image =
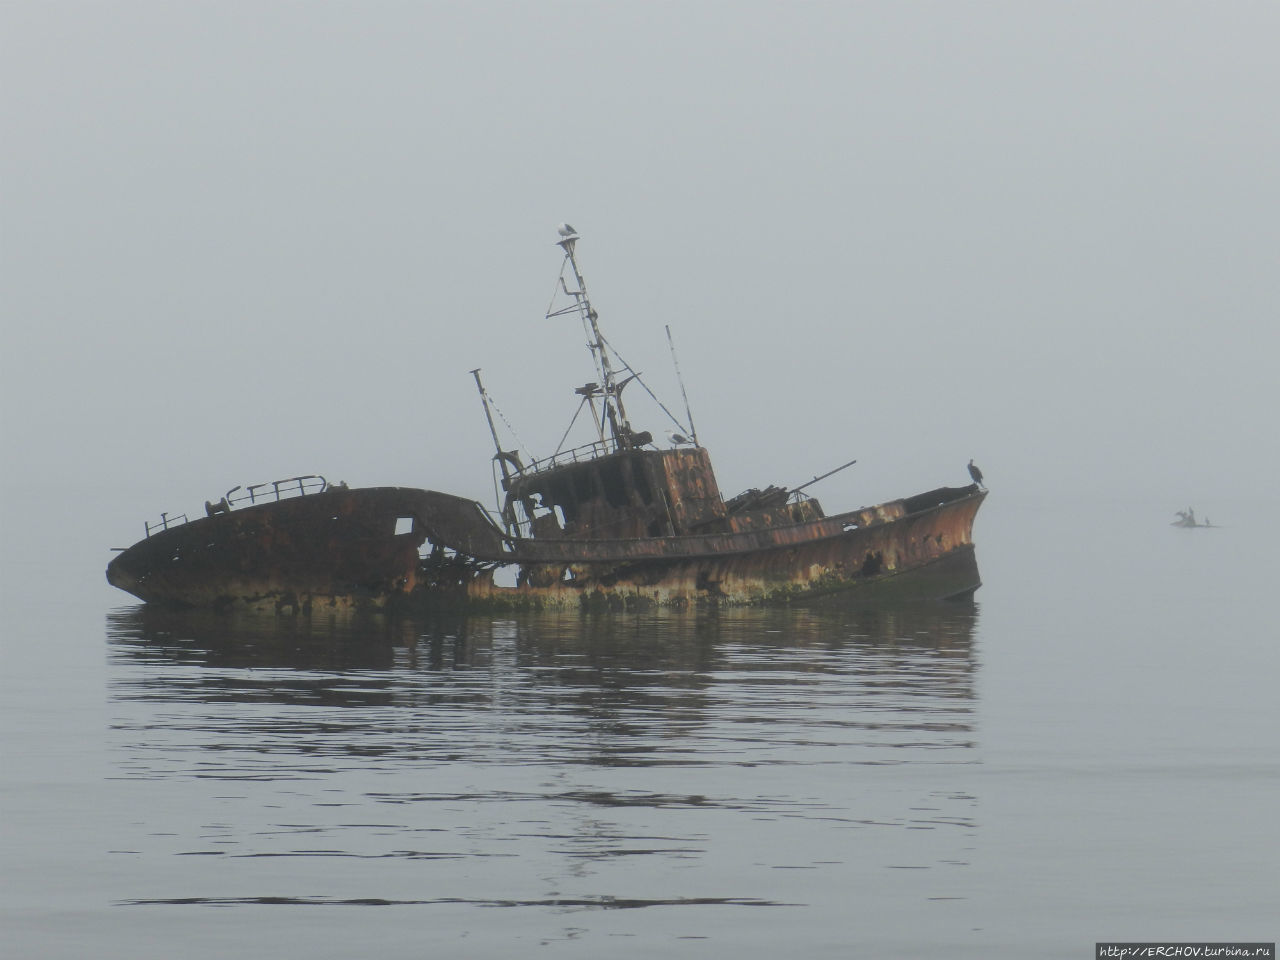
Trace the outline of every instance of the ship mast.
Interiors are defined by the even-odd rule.
[[[598,396],[602,399],[604,417],[595,419],[600,442],[606,442],[604,423],[608,424],[612,438],[618,447],[631,447],[633,435],[621,397],[621,391],[630,378],[619,383],[611,362],[610,355],[598,324],[598,314],[591,305],[585,280],[577,263],[575,247],[579,235],[569,224],[562,224],[559,229],[561,239],[556,243],[565,251],[565,263],[572,271],[577,289],[570,290],[565,280],[563,267],[560,278],[561,289],[574,301],[568,307],[546,313],[548,319],[571,313],[579,314],[589,338],[588,346],[592,353],[600,383],[577,389],[588,401]]]
[[[496,451],[495,459],[500,462],[505,484],[511,478],[508,470],[508,459],[510,455],[502,450],[493,418],[489,396],[480,378],[480,367],[470,371],[474,378],[481,398],[484,411]]]

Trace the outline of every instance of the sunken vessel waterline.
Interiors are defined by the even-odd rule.
[[[658,402],[674,425],[661,446],[649,432],[632,428],[623,399],[624,388],[634,382],[653,395],[603,336],[577,261],[577,232],[562,224],[558,243],[564,255],[558,286],[566,305],[546,315],[579,317],[595,364],[595,380],[574,390],[594,427],[592,442],[529,461],[501,444],[491,401],[477,371],[472,371],[495,447],[494,463],[503,497],[492,512],[476,500],[432,490],[402,487],[350,487],[311,475],[231,490],[196,519],[163,515],[142,540],[119,553],[107,566],[107,581],[150,604],[301,614],[368,609],[611,607],[822,603],[963,599],[981,586],[972,539],[973,520],[987,493],[980,483],[937,489],[829,516],[805,489],[828,473],[794,489],[770,485],[723,498],[707,450],[699,444],[686,401],[684,423]],[[514,584],[498,583],[495,573],[514,570]]]

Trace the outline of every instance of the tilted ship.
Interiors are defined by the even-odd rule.
[[[676,425],[661,447],[649,432],[632,429],[623,400],[624,387],[641,379],[603,337],[576,258],[577,234],[565,224],[558,242],[565,255],[558,284],[568,303],[547,316],[577,315],[585,325],[597,380],[574,390],[596,428],[592,442],[525,463],[517,451],[503,449],[493,417],[494,409],[477,371],[472,370],[492,436],[504,499],[494,514],[475,500],[431,490],[397,487],[353,488],[311,475],[231,490],[196,519],[163,515],[140,542],[119,553],[107,567],[107,581],[149,603],[309,614],[323,610],[542,607],[848,602],[969,597],[980,585],[972,538],[973,520],[987,493],[980,484],[942,488],[830,516],[803,489],[768,486],[723,499],[706,449],[699,444],[686,403],[687,426],[659,404]],[[496,582],[497,571],[515,571],[514,584]]]

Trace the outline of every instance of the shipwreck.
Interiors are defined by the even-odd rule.
[[[433,490],[401,487],[349,487],[312,474],[230,490],[196,517],[162,515],[142,540],[119,553],[106,568],[107,581],[150,604],[308,614],[326,610],[610,606],[803,603],[968,598],[981,585],[972,538],[973,520],[987,493],[981,483],[937,489],[829,516],[805,489],[767,485],[724,499],[707,450],[698,441],[686,401],[683,421],[657,402],[675,426],[661,442],[631,425],[622,394],[633,381],[648,389],[603,336],[576,257],[577,234],[565,224],[557,241],[564,254],[558,283],[565,305],[546,314],[580,318],[594,362],[595,380],[574,390],[593,427],[591,441],[537,460],[503,448],[480,372],[472,371],[495,447],[494,464],[501,493],[492,511],[476,500]]]

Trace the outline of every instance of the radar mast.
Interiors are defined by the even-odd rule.
[[[594,417],[600,442],[607,442],[603,425],[607,422],[613,440],[619,448],[628,448],[634,446],[632,430],[626,414],[621,395],[622,390],[632,377],[619,381],[613,367],[609,349],[598,325],[598,315],[590,301],[585,280],[576,259],[576,245],[579,235],[569,224],[561,224],[558,229],[561,239],[556,243],[565,251],[565,262],[560,275],[560,287],[573,302],[566,307],[546,313],[548,319],[575,313],[580,317],[588,337],[588,346],[591,351],[600,383],[577,388],[576,392],[591,402],[593,414],[595,413],[594,399],[599,398],[603,405],[603,417]],[[569,289],[565,277],[565,267],[571,268],[575,283],[575,289]]]

